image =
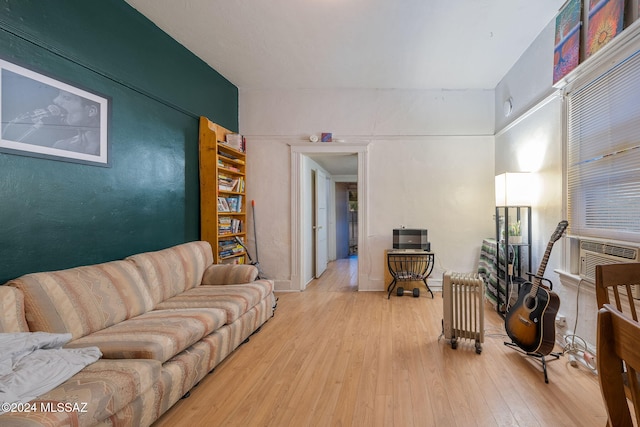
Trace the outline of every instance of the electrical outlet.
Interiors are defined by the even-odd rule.
[[[558,315],[556,318],[555,323],[557,328],[562,329],[566,328],[567,324],[566,317],[563,315]]]

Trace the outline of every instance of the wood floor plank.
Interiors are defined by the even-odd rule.
[[[313,281],[305,292],[280,293],[277,313],[251,339],[228,357],[192,391],[190,397],[179,402],[155,423],[153,427],[196,426],[408,426],[603,426],[607,421],[596,376],[582,367],[571,367],[565,357],[548,363],[549,384],[545,384],[540,363],[504,345],[504,320],[487,304],[485,320],[485,341],[481,355],[476,354],[473,341],[460,341],[455,351],[442,337],[442,296],[438,291],[433,299],[423,289],[419,298],[408,296],[387,298],[386,292],[356,292],[357,262],[354,258],[332,262],[321,278]]]

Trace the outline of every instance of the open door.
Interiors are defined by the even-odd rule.
[[[307,281],[313,278],[315,269],[311,264],[315,264],[315,255],[307,257],[315,247],[314,237],[315,232],[305,219],[312,216],[316,206],[308,206],[313,204],[314,196],[307,193],[314,191],[315,185],[305,186],[309,179],[309,170],[305,166],[307,157],[311,155],[325,154],[356,154],[358,161],[357,173],[358,215],[357,229],[358,255],[361,260],[369,260],[369,250],[365,237],[369,228],[368,214],[369,159],[369,142],[361,142],[334,144],[300,143],[290,143],[291,151],[291,169],[292,173],[291,186],[291,290],[305,291]],[[369,265],[359,261],[358,266],[358,290],[373,290],[374,286],[369,279]],[[316,176],[311,174],[312,179]]]
[[[327,198],[327,176],[321,171],[316,169],[315,174],[314,203],[315,207],[314,216],[314,223],[313,227],[315,244],[315,278],[320,277],[327,267],[328,259],[328,251],[327,228],[328,219]]]

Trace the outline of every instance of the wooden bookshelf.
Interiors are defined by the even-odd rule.
[[[199,129],[199,162],[200,186],[201,240],[208,241],[213,249],[215,263],[231,263],[242,264],[247,262],[247,256],[243,247],[237,242],[236,237],[246,244],[246,193],[245,188],[246,156],[243,142],[228,144],[226,136],[236,134],[212,122],[205,117],[201,117]]]

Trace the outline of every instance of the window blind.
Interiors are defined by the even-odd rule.
[[[640,50],[591,81],[567,93],[567,180],[568,210],[571,234],[583,237],[592,237],[640,243]]]

